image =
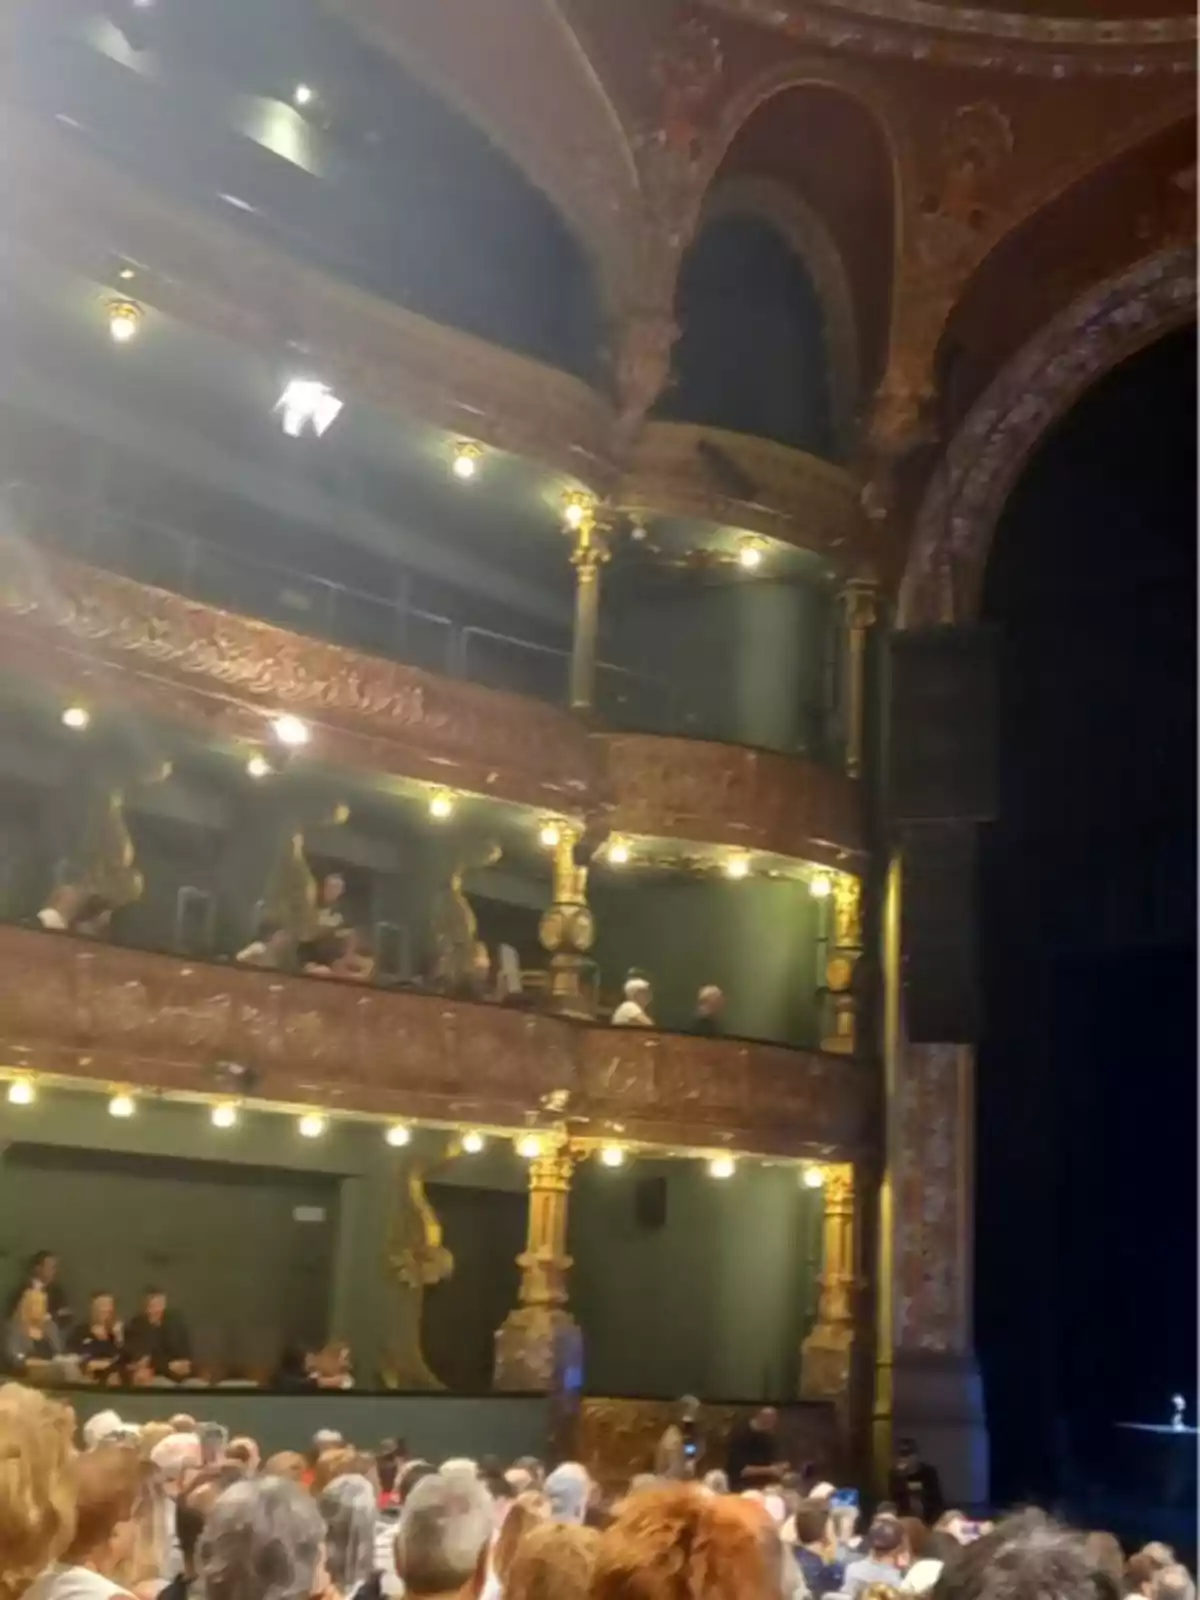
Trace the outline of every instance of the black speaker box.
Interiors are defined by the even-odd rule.
[[[977,926],[977,828],[971,823],[955,823],[908,828],[901,830],[903,873],[901,940],[905,1027],[909,1039],[913,1042],[974,1043],[979,1038],[981,1021]]]

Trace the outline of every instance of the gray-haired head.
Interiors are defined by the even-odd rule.
[[[371,1577],[374,1567],[374,1544],[377,1516],[376,1493],[370,1481],[360,1474],[346,1474],[332,1481],[320,1494],[317,1504],[326,1529],[327,1561],[330,1578],[343,1595],[349,1596]]]
[[[1196,1590],[1195,1585],[1187,1569],[1178,1563],[1160,1568],[1152,1580],[1150,1591],[1151,1600],[1196,1600]]]
[[[552,1519],[561,1522],[584,1523],[590,1486],[590,1478],[585,1467],[576,1462],[565,1462],[556,1467],[545,1480],[544,1491],[550,1502]]]
[[[623,987],[624,998],[628,1001],[641,1005],[649,1000],[651,993],[651,985],[646,979],[638,977],[628,978]]]
[[[205,1600],[308,1600],[315,1590],[323,1551],[325,1531],[322,1518],[308,1494],[288,1479],[270,1477],[239,1482],[226,1490],[213,1506],[197,1545],[196,1566],[200,1591]]]
[[[475,1575],[481,1556],[489,1546],[495,1524],[491,1498],[479,1478],[467,1472],[448,1473],[438,1473],[424,1478],[411,1490],[401,1514],[395,1541],[396,1569],[407,1595],[418,1597],[456,1594]]]

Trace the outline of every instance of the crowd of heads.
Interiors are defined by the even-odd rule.
[[[1075,1532],[1032,1510],[984,1527],[951,1510],[931,1526],[883,1504],[859,1537],[854,1506],[839,1505],[831,1485],[787,1483],[732,1494],[722,1473],[689,1482],[645,1474],[606,1495],[581,1463],[567,1461],[547,1472],[539,1460],[415,1460],[398,1440],[364,1452],[331,1430],[317,1433],[306,1450],[264,1456],[257,1442],[183,1413],[135,1428],[110,1410],[89,1418],[80,1431],[69,1407],[39,1391],[13,1383],[0,1387],[0,1600],[366,1600],[702,1600],[820,1600],[826,1594],[881,1600],[928,1592],[944,1600],[1196,1600],[1191,1578],[1166,1545],[1150,1544],[1127,1557],[1111,1534]]]

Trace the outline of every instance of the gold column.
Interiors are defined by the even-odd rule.
[[[868,580],[855,579],[848,583],[843,594],[846,628],[845,681],[845,763],[847,775],[857,777],[862,774],[864,739],[866,644],[868,633],[877,620],[877,588]]]
[[[854,1055],[858,1047],[857,993],[854,985],[855,970],[863,950],[862,881],[853,875],[841,872],[832,875],[833,889],[833,929],[829,944],[825,976],[828,1010],[821,1045],[822,1051]]]
[[[801,1348],[801,1397],[807,1399],[832,1399],[847,1407],[850,1397],[859,1275],[857,1265],[855,1181],[854,1166],[849,1163],[825,1164],[822,1270],[817,1321]]]
[[[601,585],[601,568],[609,558],[609,525],[598,517],[594,506],[582,505],[582,518],[573,530],[574,540],[571,560],[576,572],[575,610],[569,685],[569,705],[573,711],[589,712],[593,708],[595,696],[595,669]]]
[[[566,1251],[568,1201],[574,1157],[565,1135],[544,1135],[543,1151],[530,1162],[527,1244],[517,1261],[522,1273],[517,1305],[495,1334],[494,1387],[499,1390],[557,1392],[568,1385],[579,1387],[583,1347],[579,1328],[567,1308],[567,1278],[572,1262]]]
[[[575,848],[582,835],[582,829],[565,825],[561,828],[554,855],[552,903],[540,919],[539,934],[542,945],[550,954],[550,1002],[553,1009],[565,1015],[589,1016],[593,1013],[584,996],[582,979],[586,955],[594,940],[594,922],[586,899],[587,867],[575,864]]]
[[[895,1209],[894,1166],[891,1123],[897,1088],[899,1057],[902,1046],[900,921],[902,882],[901,860],[897,853],[889,864],[883,911],[883,1055],[885,1098],[889,1125],[885,1169],[880,1191],[876,1285],[875,1376],[872,1424],[872,1455],[874,1488],[884,1493],[893,1456],[894,1375]]]

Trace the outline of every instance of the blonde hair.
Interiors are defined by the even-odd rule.
[[[155,1448],[165,1439],[171,1437],[175,1430],[169,1422],[155,1421],[144,1424],[140,1430],[137,1443],[138,1452],[143,1459],[149,1460]]]
[[[67,1561],[82,1564],[99,1553],[112,1537],[118,1525],[133,1518],[138,1499],[139,1481],[144,1467],[135,1450],[124,1444],[107,1442],[77,1457],[73,1465],[72,1477],[76,1500],[76,1528],[66,1552]]]
[[[531,1531],[547,1521],[550,1507],[543,1499],[526,1492],[515,1499],[506,1514],[493,1544],[491,1559],[492,1570],[502,1589],[506,1589],[509,1572],[519,1545]]]
[[[43,1569],[61,1556],[75,1532],[75,1500],[70,1468],[73,1455],[74,1416],[69,1408],[17,1383],[0,1385],[0,1551],[0,1600],[18,1600]]]
[[[166,1564],[170,1542],[166,1508],[167,1496],[161,1473],[150,1462],[140,1461],[132,1516],[134,1531],[132,1548],[127,1559],[119,1564],[111,1577],[131,1592],[139,1586],[161,1578]]]
[[[40,1314],[35,1318],[39,1325],[45,1324],[48,1314],[48,1297],[43,1289],[36,1285],[30,1285],[21,1293],[13,1315],[13,1321],[21,1328],[27,1327],[35,1320],[33,1308],[40,1304]]]
[[[587,1600],[601,1535],[595,1530],[576,1524],[549,1522],[532,1528],[519,1540],[503,1585],[505,1600]]]

